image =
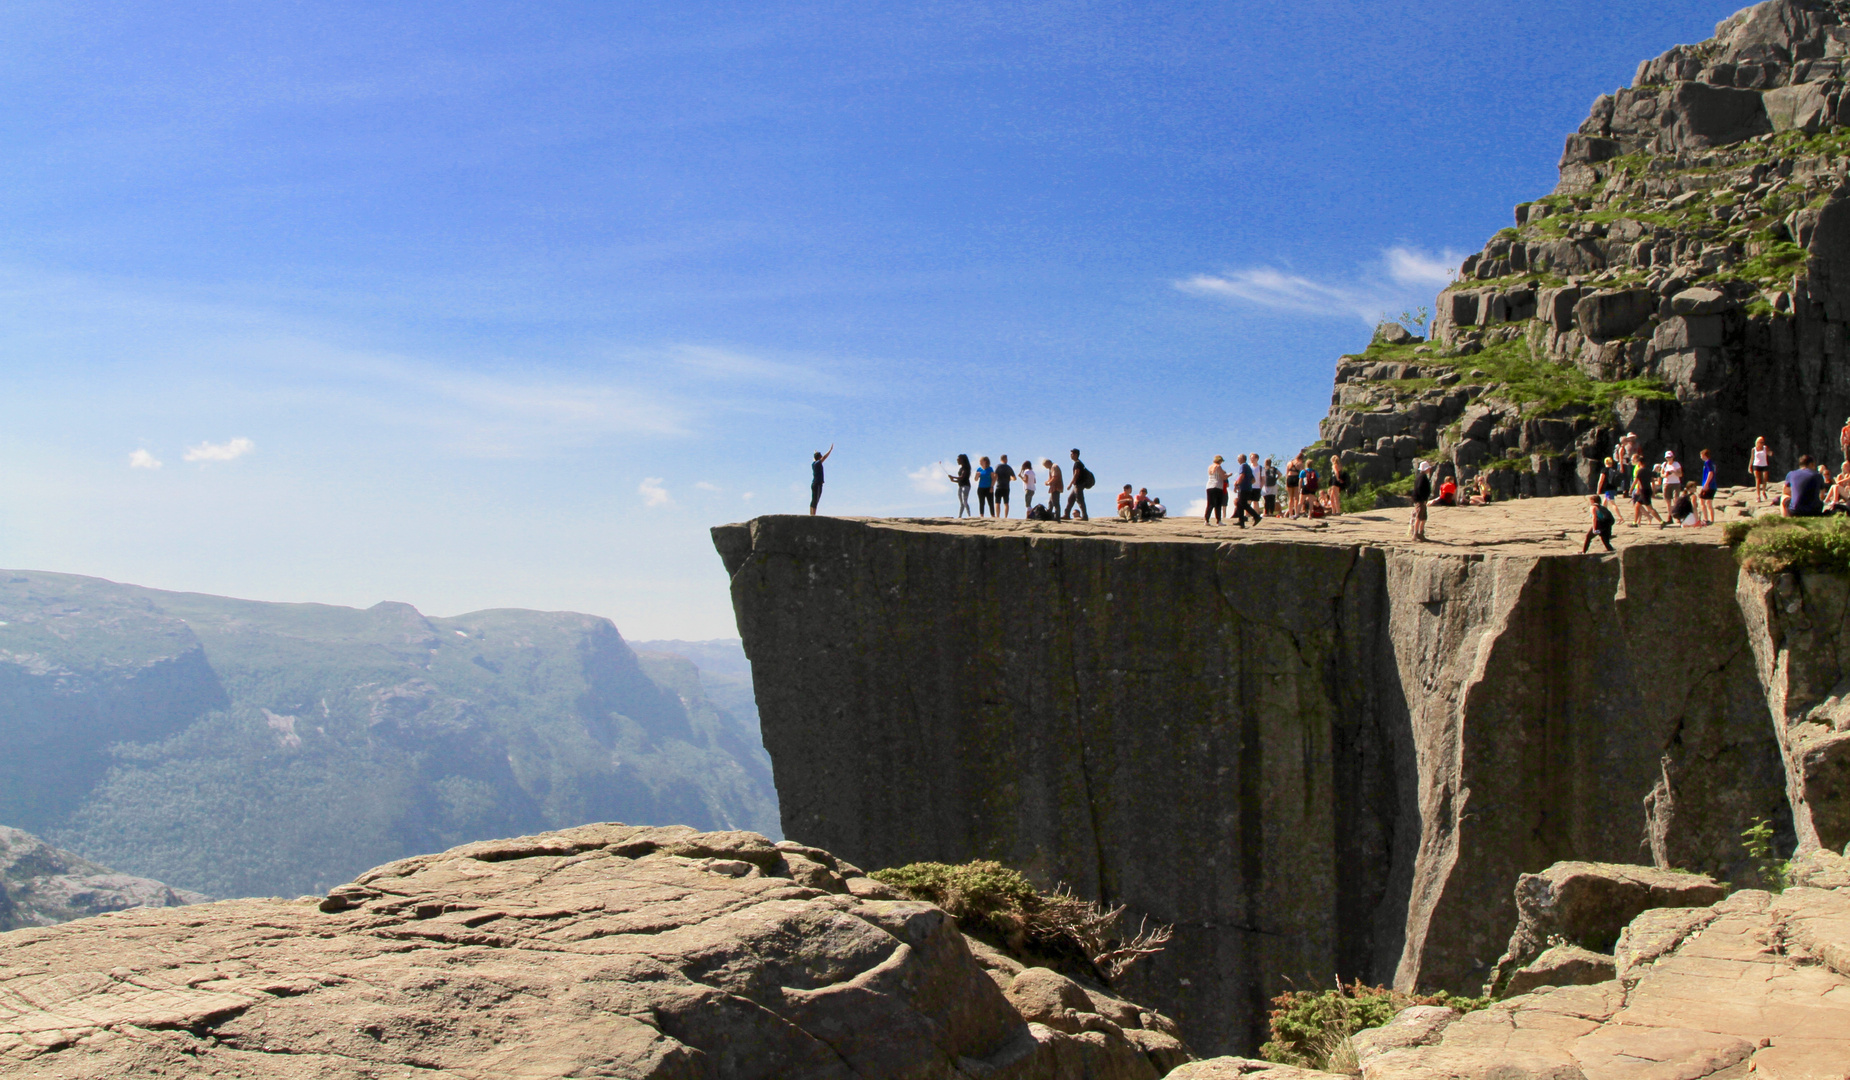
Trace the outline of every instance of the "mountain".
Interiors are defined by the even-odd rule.
[[[208,901],[208,896],[176,889],[157,881],[118,873],[66,851],[62,851],[21,830],[0,826],[0,932],[27,926],[46,926],[108,912],[143,907],[173,907]]]
[[[0,820],[110,866],[216,896],[321,892],[371,865],[468,841],[605,820],[776,831],[776,796],[755,723],[737,719],[706,696],[700,672],[687,660],[658,656],[640,660],[608,620],[580,614],[498,610],[431,619],[404,603],[383,603],[364,610],[316,604],[277,604],[153,590],[90,578],[30,571],[0,571],[0,800]]]
[[[700,641],[663,640],[631,642],[632,647],[646,666],[657,656],[678,657],[694,665],[699,671],[702,686],[707,697],[717,706],[742,722],[748,722],[756,733],[759,720],[749,664],[740,638],[729,638]]]
[[[1415,458],[1436,458],[1468,478],[1483,470],[1504,494],[1584,494],[1620,436],[1633,432],[1658,459],[1666,449],[1688,464],[1711,449],[1725,485],[1745,481],[1754,438],[1766,436],[1781,475],[1804,453],[1839,461],[1838,433],[1850,405],[1850,170],[1850,5],[1831,0],[1770,0],[1723,21],[1712,38],[1640,63],[1632,85],[1598,97],[1579,131],[1567,136],[1555,191],[1516,207],[1514,222],[1464,261],[1459,280],[1437,297],[1429,342],[1386,324],[1365,352],[1341,358],[1322,442],[1366,485],[1408,483]]]

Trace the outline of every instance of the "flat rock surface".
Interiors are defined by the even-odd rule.
[[[175,909],[144,909],[0,935],[0,1073],[10,1078],[195,1077],[337,1078],[432,1077],[1086,1077],[1151,1080],[1188,1057],[1167,1021],[1116,998],[1001,959],[980,960],[948,915],[929,905],[900,899],[827,853],[750,834],[595,825],[540,836],[475,844],[382,866],[323,898],[239,900]],[[1062,1031],[1026,1020],[1005,995],[1017,979],[1033,974],[1059,1002]]]
[[[1448,1026],[1438,1044],[1390,1051],[1364,1063],[1364,1080],[1418,1080],[1496,1076],[1569,1080],[1695,1080],[1752,1075],[1760,1080],[1844,1080],[1850,1072],[1850,961],[1830,962],[1850,939],[1850,893],[1800,888],[1776,895],[1746,890],[1713,907],[1714,919],[1681,939],[1674,949],[1631,969],[1634,980],[1537,991],[1467,1015]]]
[[[1095,515],[1092,521],[1033,522],[1020,519],[927,518],[855,519],[896,529],[1108,538],[1129,541],[1198,541],[1219,543],[1298,542],[1414,548],[1437,552],[1494,548],[1529,554],[1554,554],[1578,550],[1590,523],[1586,497],[1566,496],[1510,500],[1485,507],[1430,507],[1426,542],[1417,545],[1407,539],[1410,508],[1393,508],[1314,519],[1269,518],[1243,530],[1230,517],[1225,525],[1205,525],[1199,517],[1175,517],[1155,522],[1123,522],[1108,514]],[[1612,534],[1615,548],[1647,543],[1721,544],[1720,526],[1660,529],[1647,518],[1644,527],[1630,526],[1630,501],[1621,499],[1618,506],[1619,524]],[[1752,489],[1721,489],[1716,500],[1718,522],[1737,520],[1735,502],[1752,503]],[[1596,538],[1592,552],[1603,551]]]

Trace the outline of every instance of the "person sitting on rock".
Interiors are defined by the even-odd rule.
[[[1135,500],[1134,520],[1143,521],[1152,520],[1149,513],[1150,499],[1146,488],[1139,488]]]
[[[1691,483],[1685,485],[1681,492],[1677,493],[1670,507],[1671,520],[1675,522],[1681,527],[1699,527],[1705,524],[1696,508],[1697,484]]]
[[[1134,521],[1136,499],[1133,493],[1133,486],[1126,483],[1117,498],[1117,508],[1119,519],[1126,521]]]
[[[1823,513],[1822,492],[1822,478],[1815,468],[1813,459],[1809,454],[1799,457],[1799,468],[1790,473],[1786,480],[1786,496],[1781,503],[1783,516],[1794,517],[1817,516]]]
[[[1161,502],[1160,497],[1152,496],[1147,511],[1149,520],[1156,521],[1166,519],[1166,508]]]
[[[1468,505],[1477,506],[1489,506],[1493,500],[1494,496],[1489,479],[1489,472],[1481,472],[1477,476],[1475,486],[1477,491],[1468,498]]]
[[[1825,514],[1838,513],[1850,514],[1850,460],[1846,460],[1838,473],[1836,483],[1830,487],[1825,503],[1824,510]]]
[[[1447,476],[1440,484],[1437,498],[1435,500],[1435,505],[1450,507],[1458,505],[1458,490],[1454,477]]]
[[[1591,516],[1591,526],[1586,532],[1582,550],[1583,554],[1587,552],[1593,539],[1597,536],[1601,541],[1607,552],[1612,552],[1611,534],[1615,524],[1615,517],[1599,495],[1589,496],[1589,505]]]

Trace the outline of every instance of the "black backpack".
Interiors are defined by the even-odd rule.
[[[1082,490],[1091,489],[1095,483],[1095,479],[1092,473],[1082,464],[1077,464],[1073,484]]]

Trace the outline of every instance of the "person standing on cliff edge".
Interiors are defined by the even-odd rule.
[[[824,484],[824,463],[832,454],[834,447],[832,443],[827,452],[815,452],[812,462],[812,495],[809,507],[809,516],[815,516]]]
[[[1415,541],[1424,541],[1428,512],[1427,503],[1432,493],[1432,487],[1429,475],[1430,466],[1428,462],[1422,460],[1417,463],[1416,477],[1412,491],[1413,508],[1410,520],[1409,537]]]
[[[1073,448],[1070,452],[1072,464],[1069,476],[1068,499],[1064,514],[1067,519],[1072,517],[1075,506],[1079,509],[1079,520],[1089,520],[1084,494],[1086,489],[1093,485],[1094,478],[1081,459],[1079,448]]]

